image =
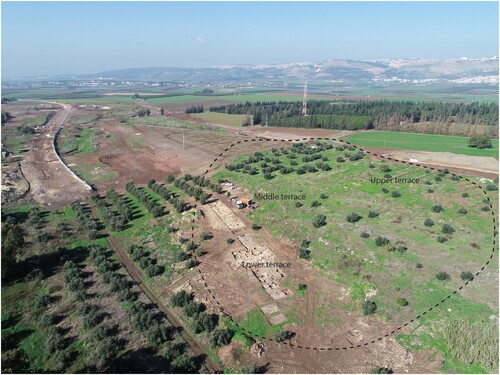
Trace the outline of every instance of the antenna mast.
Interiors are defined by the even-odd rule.
[[[304,116],[308,116],[307,111],[307,81],[305,82],[304,91],[303,104],[302,111],[302,115]]]

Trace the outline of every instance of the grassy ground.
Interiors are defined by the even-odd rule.
[[[271,179],[265,179],[261,171],[260,162],[252,163],[243,155],[231,163],[255,166],[260,173],[252,175],[226,169],[216,174],[213,179],[226,178],[254,192],[282,194],[304,194],[303,206],[295,207],[295,201],[269,200],[256,201],[261,207],[247,215],[254,222],[266,225],[274,236],[288,238],[299,244],[305,239],[311,241],[312,263],[320,274],[347,286],[351,300],[359,309],[362,301],[375,290],[377,294],[372,298],[378,306],[376,314],[386,321],[404,322],[426,310],[463,284],[459,274],[463,271],[477,272],[489,257],[493,239],[491,213],[482,211],[484,195],[463,181],[453,181],[449,174],[442,177],[419,168],[399,164],[370,161],[366,158],[358,161],[336,162],[337,158],[347,152],[333,149],[321,152],[331,167],[331,171],[300,175],[293,172],[285,175],[273,171]],[[497,278],[493,275],[498,268],[498,261],[489,264],[491,273],[484,274],[478,282],[468,286],[471,293],[464,296],[455,296],[423,320],[423,333],[428,334],[433,330],[440,331],[442,321],[450,317],[488,321],[489,316],[497,316],[497,303],[491,300],[491,292],[497,290]],[[377,185],[370,181],[371,176],[381,178],[386,173],[380,169],[386,164],[392,177],[421,179],[419,183]],[[401,252],[375,245],[376,236],[387,237],[394,246],[404,245],[408,248]],[[276,154],[264,153],[270,160],[278,159],[283,167],[298,168],[290,164],[291,159],[281,154],[283,150],[276,150]],[[316,312],[319,321],[328,321],[327,317],[336,315],[329,306],[319,306]],[[326,225],[317,229],[311,224],[318,214],[326,215]],[[357,223],[347,223],[346,216],[352,212],[362,215]],[[441,234],[443,224],[451,224],[456,231],[450,235]],[[451,278],[448,282],[435,279],[437,272],[447,272]],[[441,204],[445,212],[432,213],[431,206]],[[398,305],[397,298],[404,298],[410,303],[406,306]],[[431,227],[424,226],[425,218],[431,218],[435,224]],[[448,240],[442,244],[437,241],[437,236],[445,236]],[[490,195],[496,207],[497,196],[493,191]],[[378,212],[378,216],[369,218],[369,211]],[[313,200],[322,203],[317,207],[312,207]],[[402,195],[396,198],[390,194],[395,191]],[[458,213],[460,208],[466,208],[467,214]],[[301,154],[295,160],[302,166]],[[389,190],[386,195],[382,191],[383,186]],[[461,195],[467,192],[470,196],[465,198]]]
[[[62,130],[58,137],[57,144],[58,148],[62,154],[72,152],[79,154],[89,154],[95,152],[98,146],[98,141],[97,141],[99,130],[92,127],[84,127],[80,130],[71,128]]]
[[[202,119],[206,121],[224,125],[234,126],[237,127],[241,127],[244,115],[233,114],[229,114],[213,112],[205,112],[203,113],[192,114],[192,116]]]
[[[451,136],[424,134],[378,131],[365,132],[358,133],[348,137],[349,142],[361,146],[385,148],[440,152],[453,152],[451,153],[479,156],[485,156],[498,158],[499,143],[498,139],[492,140],[493,148],[489,149],[479,149],[468,147],[468,137]]]
[[[164,206],[168,213],[163,216],[155,219],[147,210],[134,196],[127,194],[124,196],[128,202],[134,213],[134,217],[125,230],[113,233],[113,237],[120,238],[127,246],[132,244],[139,245],[144,245],[146,249],[150,251],[152,257],[158,260],[158,264],[165,267],[165,273],[158,278],[167,285],[176,271],[171,267],[175,262],[178,255],[182,250],[181,246],[175,242],[174,234],[168,232],[168,228],[174,226],[178,228],[180,217],[166,201],[147,188],[145,188],[147,192],[151,197]],[[182,274],[182,269],[176,272]]]

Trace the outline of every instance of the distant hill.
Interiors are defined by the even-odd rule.
[[[169,67],[133,68],[99,72],[94,74],[79,75],[72,78],[89,79],[100,79],[138,81],[151,81],[218,82],[225,81],[229,82],[262,81],[271,82],[305,80],[354,82],[367,81],[404,82],[411,81],[415,83],[443,82],[456,83],[498,83],[499,68],[498,63],[498,58],[493,58],[441,60],[401,59],[388,59],[377,61],[335,60],[318,63],[295,63],[272,65],[196,67],[191,68]]]
[[[311,82],[344,83],[389,82],[400,83],[454,83],[458,84],[475,83],[498,84],[499,66],[499,61],[497,57],[469,59],[468,58],[441,60],[409,59],[388,59],[364,61],[356,60],[333,60],[316,63],[300,62],[271,65],[214,66],[210,67],[159,67],[133,68],[98,72],[90,74],[35,77],[18,77],[14,78],[4,77],[4,81],[15,80],[30,80],[34,81],[59,80],[91,80],[158,82],[208,83],[216,82],[239,83],[251,82],[256,83],[294,83],[306,80]]]

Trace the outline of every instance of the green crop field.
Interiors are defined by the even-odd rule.
[[[197,102],[212,101],[210,102],[216,101],[232,103],[240,102],[275,101],[302,101],[302,97],[301,94],[295,95],[281,92],[277,93],[269,93],[266,92],[262,93],[239,93],[224,95],[182,95],[158,97],[153,97],[147,98],[147,103],[158,104],[191,103]],[[331,96],[314,96],[310,99],[321,100],[330,100],[335,99]]]
[[[467,155],[493,157],[498,158],[499,143],[498,139],[492,139],[493,148],[489,149],[479,149],[468,147],[468,137],[437,135],[397,132],[376,131],[365,132],[357,133],[348,137],[347,140],[352,143],[359,146],[410,150],[441,152],[448,152]]]
[[[230,180],[254,193],[297,194],[306,196],[298,205],[292,200],[257,200],[259,208],[248,213],[247,217],[260,225],[265,225],[273,236],[287,238],[300,246],[303,240],[309,241],[310,260],[301,260],[309,262],[321,276],[345,286],[349,292],[343,308],[360,312],[362,302],[368,297],[377,304],[375,315],[386,321],[402,324],[420,314],[452,293],[464,284],[461,272],[478,272],[490,256],[493,239],[493,226],[488,202],[482,192],[465,181],[445,172],[435,173],[421,168],[371,160],[365,157],[359,160],[350,160],[359,150],[329,148],[328,143],[316,143],[315,149],[309,146],[275,149],[271,152],[238,157],[225,169],[217,173],[213,178]],[[462,371],[488,372],[494,369],[488,359],[462,363],[460,354],[448,355],[451,350],[446,344],[446,325],[449,319],[464,320],[471,324],[488,321],[489,316],[498,316],[497,302],[491,300],[491,291],[496,290],[496,278],[491,276],[498,271],[498,260],[489,264],[490,276],[485,274],[469,286],[469,293],[455,295],[444,304],[421,319],[419,330],[411,337],[423,343],[418,349],[434,348],[444,353],[443,369]],[[330,322],[328,317],[336,315],[334,305],[323,305],[315,311],[316,321],[338,326],[341,322]],[[376,184],[371,178],[393,178],[418,179],[411,183],[398,183]],[[489,185],[492,204],[496,208],[497,199],[494,185]],[[445,272],[450,278],[443,281],[436,278],[439,272]],[[318,215],[325,215],[324,225],[315,225]],[[353,222],[346,218],[351,214],[360,215]],[[317,160],[303,161],[312,155],[320,155]],[[296,173],[307,165],[310,172]],[[436,213],[432,206],[442,206],[442,211]],[[494,360],[495,346],[488,356]],[[429,334],[438,335],[432,340],[426,339]],[[431,220],[432,225],[423,225],[427,218]]]
[[[192,116],[202,119],[208,122],[225,125],[233,126],[237,127],[241,127],[242,121],[245,115],[233,114],[229,114],[213,112],[206,112],[202,113],[192,114]]]

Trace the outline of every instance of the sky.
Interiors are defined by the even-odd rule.
[[[301,61],[316,62],[335,59],[426,58],[439,59],[498,55],[499,37],[498,2],[55,2],[14,2],[2,1],[1,6],[1,27],[2,77],[9,77],[92,73],[117,69],[143,67],[178,67],[250,64],[275,64]]]

